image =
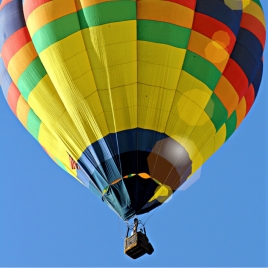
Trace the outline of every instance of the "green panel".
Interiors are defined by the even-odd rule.
[[[205,109],[205,111],[208,115],[215,126],[217,132],[219,130],[221,126],[225,123],[228,117],[228,113],[226,109],[218,97],[213,93]]]
[[[37,51],[37,53],[39,53],[46,49],[46,48],[60,40],[61,40],[74,33],[81,29],[80,28],[79,22],[77,17],[77,13],[74,13],[60,18],[49,23],[40,28],[34,35],[32,39],[35,47]]]
[[[138,20],[138,26],[137,24],[138,30],[138,35],[137,39],[139,40],[152,42],[170,45],[179,48],[187,48],[188,43],[190,36],[191,29],[186,28],[168,23],[156,21],[148,20]]]
[[[262,9],[262,6],[259,0],[251,0],[260,6]],[[264,0],[266,1],[268,0]]]
[[[236,129],[237,119],[236,111],[234,111],[231,115],[226,122],[226,140],[233,134]]]
[[[27,129],[36,140],[38,140],[39,130],[40,129],[41,121],[33,111],[34,110],[30,110],[28,114],[27,123]]]
[[[214,90],[222,74],[214,65],[202,57],[197,54],[187,50],[186,56],[184,62],[183,68],[182,69],[204,83],[205,84],[212,90]]]
[[[109,23],[116,22],[131,20],[136,20],[136,2],[132,1],[115,1],[113,2],[106,2],[87,7],[83,9],[78,12],[79,21],[82,29],[86,28],[105,24]]]
[[[18,87],[22,95],[27,102],[29,95],[31,92],[45,75],[47,74],[45,69],[42,64],[38,56],[34,61],[31,62],[31,63],[22,74],[19,79],[18,82]]]

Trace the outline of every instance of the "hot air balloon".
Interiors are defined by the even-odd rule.
[[[263,63],[262,57],[266,35],[264,14],[259,0],[126,0],[118,1],[96,0],[2,0],[0,6],[0,42],[1,46],[0,75],[0,84],[8,104],[15,115],[55,162],[83,185],[88,188],[125,221],[154,209],[162,204],[192,176],[228,139],[236,130],[250,110],[257,96],[262,77]]]

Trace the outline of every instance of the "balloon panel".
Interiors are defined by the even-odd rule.
[[[84,1],[62,0],[16,1],[4,1],[0,4],[1,32],[0,36],[1,52],[1,87],[11,109],[25,127],[42,146],[54,161],[92,191],[125,221],[137,214],[148,212],[165,202],[234,132],[248,113],[257,95],[262,75],[262,57],[265,40],[265,24],[264,15],[259,1],[196,0],[150,1]]]

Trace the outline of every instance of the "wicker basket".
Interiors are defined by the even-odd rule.
[[[152,245],[150,244],[148,239],[146,235],[141,232],[136,232],[131,236],[125,239],[124,248],[124,253],[130,257],[134,259],[138,258],[142,256],[147,253],[150,254],[154,251]]]

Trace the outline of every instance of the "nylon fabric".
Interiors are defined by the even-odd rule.
[[[251,109],[259,90],[263,69],[262,57],[266,34],[264,14],[259,0],[235,3],[228,0],[177,0],[163,1],[157,0],[119,1],[93,0],[48,0],[26,1],[13,0],[0,2],[0,84],[5,97],[11,109],[24,126],[58,165],[88,188],[125,221],[137,214],[146,213],[162,204],[231,137]]]

